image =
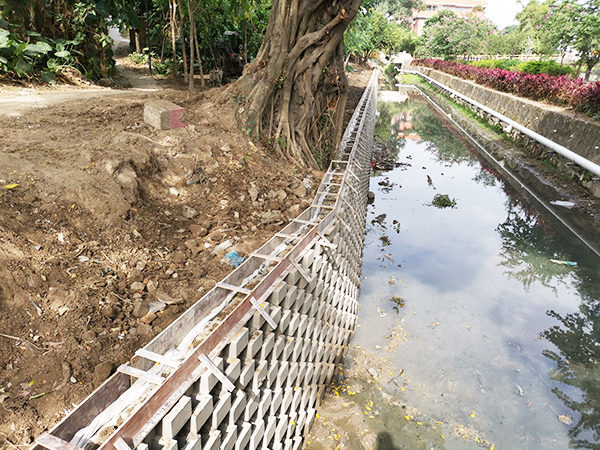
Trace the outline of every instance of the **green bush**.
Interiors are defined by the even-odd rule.
[[[561,65],[552,60],[546,61],[531,61],[523,63],[516,67],[518,71],[530,74],[535,74],[544,73],[552,76],[565,75],[573,75],[574,73],[572,67],[565,65]]]
[[[472,62],[471,65],[478,67],[489,69],[493,69],[498,68],[505,70],[510,70],[514,67],[522,63],[522,61],[518,59],[502,59],[498,60],[485,60]]]
[[[395,66],[392,62],[385,67],[384,72],[386,76],[389,80],[394,80],[394,79],[398,72]]]

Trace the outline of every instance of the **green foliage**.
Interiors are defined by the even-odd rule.
[[[510,70],[515,67],[522,63],[522,61],[518,59],[500,59],[498,60],[489,60],[475,61],[470,63],[470,65],[483,68],[490,69],[494,69],[499,68],[505,70]]]
[[[372,9],[371,11],[357,14],[355,18],[348,28],[345,35],[345,48],[347,53],[351,53],[360,57],[363,62],[372,57],[376,51],[381,51],[389,55],[404,51],[411,53],[415,50],[416,35],[410,32],[404,27],[394,22],[390,22],[384,14],[378,10]]]
[[[529,54],[533,53],[538,54],[548,54],[553,52],[556,47],[553,47],[547,38],[547,36],[541,28],[543,23],[549,12],[553,0],[546,0],[542,1],[534,0],[530,0],[524,7],[524,9],[515,16],[519,23],[518,30],[524,36],[523,43],[525,44],[524,53]]]
[[[562,66],[556,62],[552,60],[546,61],[531,61],[524,63],[518,65],[516,69],[521,72],[532,74],[536,74],[543,73],[554,76],[565,75],[573,75],[574,73],[572,67],[563,65]]]
[[[384,70],[384,73],[388,79],[389,80],[394,80],[395,77],[398,72],[397,71],[395,65],[390,63],[390,64],[387,65]]]
[[[458,17],[451,11],[446,10],[439,13],[425,22],[424,32],[417,50],[420,57],[442,57],[446,59],[452,59],[459,55],[468,55],[479,54],[483,52],[487,42],[493,34],[497,33],[495,26],[488,20],[481,19],[477,17]]]
[[[580,52],[580,60],[586,67],[586,81],[594,67],[600,60],[600,0],[584,0],[580,1],[570,0],[557,0],[548,14],[540,28],[554,48],[564,52],[569,48],[573,48]]]

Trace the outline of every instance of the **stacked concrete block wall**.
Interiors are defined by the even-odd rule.
[[[318,191],[323,192],[333,185],[340,185],[338,221],[327,236],[327,246],[317,242],[304,256],[298,265],[302,270],[293,270],[276,286],[263,305],[278,327],[273,330],[258,311],[251,318],[213,361],[235,386],[231,392],[210,372],[206,372],[137,449],[161,450],[230,449],[299,449],[316,416],[316,408],[322,399],[348,348],[357,319],[363,241],[370,170],[370,161],[376,105],[374,96],[360,113],[368,115],[368,120],[362,120],[360,129],[350,127],[343,140],[338,163],[333,163]],[[312,207],[323,206],[317,197]]]
[[[106,382],[80,408],[83,418],[68,417],[50,432],[38,438],[37,450],[43,446],[55,450],[68,446],[77,430],[88,425],[92,417],[91,410],[98,414],[117,398],[114,388],[125,392],[124,378],[156,369],[155,361],[163,365],[170,362],[165,355],[214,310],[224,299],[223,291],[231,291],[230,308],[215,316],[207,328],[213,330],[200,340],[199,349],[214,336],[222,336],[213,350],[175,363],[167,378],[146,376],[159,385],[142,406],[130,407],[131,415],[123,419],[123,425],[101,443],[100,449],[175,450],[214,450],[299,449],[316,416],[316,410],[337,370],[352,338],[357,318],[362,254],[371,153],[376,109],[377,75],[375,73],[343,137],[338,158],[326,172],[312,206],[246,260],[242,265],[143,349],[137,352],[138,358]],[[193,359],[203,361],[166,396],[160,394],[183,366],[189,366]],[[266,272],[253,290],[244,288],[249,273]],[[150,402],[159,397],[165,399],[161,405],[149,412]],[[236,312],[251,299],[255,305],[242,314]],[[101,407],[103,396],[110,396],[111,400]],[[268,288],[259,288],[262,282],[270,279]],[[264,260],[274,262],[270,266],[262,264]]]

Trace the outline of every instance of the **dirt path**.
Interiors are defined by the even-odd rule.
[[[321,174],[279,161],[246,136],[236,118],[237,105],[222,87],[205,92],[161,88],[154,90],[64,87],[35,89],[1,88],[0,98],[0,256],[0,446],[25,445],[51,427],[123,363],[233,269],[223,257],[233,249],[246,256],[309,205]],[[143,122],[144,102],[161,97],[185,107],[188,127],[177,130],[154,130]],[[358,100],[370,73],[361,73],[352,91],[347,114]],[[149,304],[162,310],[149,314]]]

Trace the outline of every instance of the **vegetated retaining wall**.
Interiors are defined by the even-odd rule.
[[[417,66],[410,66],[410,70],[418,71],[478,102],[502,114],[535,132],[563,146],[596,164],[600,164],[600,124],[587,120],[572,117],[564,113],[539,106],[535,102],[509,94],[496,91],[433,69]],[[578,180],[596,196],[600,198],[600,184],[596,178],[589,176],[577,166],[553,152],[546,152],[545,156],[560,169]],[[527,140],[523,143],[532,148],[535,154],[541,146]],[[518,133],[507,133],[516,140],[522,140]]]
[[[359,287],[376,104],[378,74],[376,69],[343,137],[338,160],[333,161],[317,191],[313,204],[256,252],[145,347],[139,350],[130,364],[121,366],[116,373],[51,431],[37,438],[34,449],[77,450],[82,448],[156,450],[299,449],[315,418],[316,410],[348,347],[357,318]]]

